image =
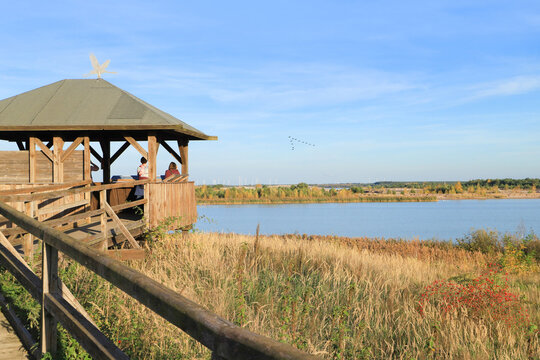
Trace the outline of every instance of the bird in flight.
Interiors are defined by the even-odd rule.
[[[106,60],[103,64],[100,65],[97,59],[93,53],[90,53],[90,59],[93,69],[93,70],[83,76],[88,76],[92,74],[96,74],[98,78],[102,78],[101,77],[102,74],[107,73],[116,74],[116,72],[107,71],[106,68],[109,66],[110,60]]]
[[[288,136],[291,148],[291,150],[294,150],[295,146],[294,144],[295,142],[299,144],[303,144],[309,146],[315,147],[315,145],[299,139],[295,138],[291,136]]]

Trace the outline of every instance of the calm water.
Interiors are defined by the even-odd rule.
[[[540,199],[527,199],[525,200],[465,200],[422,203],[346,203],[312,204],[250,205],[198,205],[199,216],[204,216],[196,225],[197,229],[204,231],[231,232],[253,234],[259,222],[262,234],[277,234],[292,233],[349,236],[354,237],[362,236],[375,237],[411,238],[430,239],[453,239],[464,236],[472,229],[485,228],[496,229],[503,232],[515,232],[519,230],[533,231],[540,234]]]

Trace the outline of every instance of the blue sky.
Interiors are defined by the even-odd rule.
[[[540,177],[540,1],[314,1],[262,1],[201,1],[188,3],[176,1],[97,1],[11,2],[3,4],[0,25],[2,44],[0,63],[0,99],[66,78],[80,78],[92,69],[87,55],[93,51],[101,62],[111,59],[107,80],[210,135],[218,135],[219,142],[190,142],[190,175],[197,183],[224,183],[369,182],[383,180],[464,180],[476,178]],[[134,174],[139,155],[131,150],[113,165],[114,174]],[[163,173],[171,157],[160,151],[158,169]],[[291,150],[288,135],[312,143],[314,147],[298,144]],[[12,145],[3,143],[0,149],[10,149]]]

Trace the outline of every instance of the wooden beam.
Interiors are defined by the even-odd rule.
[[[4,190],[0,191],[0,196],[6,195],[10,195],[23,194],[44,192],[61,189],[63,188],[74,187],[90,184],[91,180],[85,180],[73,182],[54,185],[50,185],[30,187],[24,188]]]
[[[83,180],[92,182],[92,165],[91,158],[90,145],[89,136],[85,136],[83,139],[84,150],[83,153],[83,159],[84,165],[83,176]],[[88,200],[90,205],[91,199],[91,193],[84,193],[84,199]],[[88,211],[92,208],[89,204],[85,209],[85,211]],[[92,221],[89,216],[86,220],[88,222]]]
[[[49,141],[46,146],[47,146],[47,148],[51,149],[51,148],[53,145],[54,144],[53,141]]]
[[[69,203],[50,207],[46,207],[39,210],[38,209],[37,215],[39,216],[47,214],[53,212],[60,212],[69,209],[85,205],[89,205],[90,201],[89,199],[81,199],[83,200],[76,201]]]
[[[149,178],[152,182],[156,180],[157,170],[157,145],[156,136],[152,135],[148,135],[148,158],[149,174]]]
[[[111,217],[122,233],[127,239],[132,246],[132,247],[136,249],[140,248],[139,244],[138,244],[129,231],[122,222],[107,202],[105,201],[103,205],[105,210],[110,217]]]
[[[107,250],[107,224],[108,220],[106,215],[107,215],[106,207],[104,206],[108,203],[107,202],[106,190],[103,190],[99,192],[100,204],[100,210],[104,210],[103,211],[100,216],[100,228],[101,232],[100,232],[103,238],[103,245],[102,249],[103,251]]]
[[[58,293],[58,250],[44,241],[43,243],[42,260],[42,287],[43,295],[42,299],[41,324],[41,350],[42,354],[49,353],[55,358],[57,349],[57,322],[53,315],[45,308],[45,303],[47,295]]]
[[[178,153],[172,148],[163,140],[159,140],[159,142],[174,158],[181,164],[183,163],[182,159]]]
[[[116,159],[130,146],[130,143],[126,141],[115,153],[111,158],[110,163],[113,164]]]
[[[53,161],[53,183],[63,183],[63,164],[62,160],[63,146],[64,142],[61,137],[53,137],[53,152],[54,156]]]
[[[90,137],[87,136],[83,137],[84,152],[83,150],[84,171],[83,180],[87,181],[92,179],[91,174],[91,158],[90,145],[89,138]]]
[[[37,200],[43,200],[78,194],[86,192],[90,192],[120,188],[126,188],[138,185],[147,184],[150,180],[144,179],[142,180],[137,180],[100,185],[88,187],[82,187],[64,190],[31,194],[11,195],[0,195],[0,202],[15,202]]]
[[[49,148],[49,147],[44,145],[41,141],[41,140],[35,137],[34,136],[35,145],[36,143],[46,156],[52,161],[54,161],[54,157],[53,153]]]
[[[179,153],[183,161],[182,163],[181,172],[182,175],[188,175],[188,140],[178,140]]]
[[[125,140],[129,142],[142,156],[148,160],[148,152],[144,150],[144,149],[136,140],[129,136],[124,136]]]
[[[54,227],[60,225],[72,223],[81,220],[91,217],[97,216],[102,214],[106,211],[103,209],[97,209],[77,214],[55,219],[45,220],[41,222],[49,226]],[[136,206],[143,205],[147,203],[147,199],[143,199],[123,204],[117,205],[111,207],[116,213],[125,209],[132,208]],[[7,236],[15,236],[20,234],[22,235],[27,233],[27,231],[19,227],[0,229],[0,234]]]
[[[33,184],[36,181],[37,173],[36,148],[36,144],[35,139],[34,137],[29,137],[28,144],[29,142],[29,183]]]
[[[23,247],[23,249],[24,253],[27,258],[32,259],[33,255],[33,243],[34,237],[29,233],[24,236]],[[28,216],[33,218],[35,216],[34,211],[34,204],[36,203],[31,201],[24,204],[25,208],[25,212]]]
[[[108,139],[100,141],[100,145],[102,150],[103,157],[102,161],[103,179],[103,183],[110,183],[111,181],[111,171],[110,167],[111,163],[110,152],[110,141]]]
[[[84,137],[78,137],[78,138],[74,140],[72,144],[64,151],[61,157],[61,162],[64,162],[73,152],[81,143],[84,139]]]
[[[90,145],[89,144],[89,148],[91,153],[97,160],[100,164],[102,163],[103,159],[101,155]]]

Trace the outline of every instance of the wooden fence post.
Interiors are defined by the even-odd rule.
[[[36,163],[36,149],[35,138],[33,137],[29,137],[29,142],[28,140],[29,148],[29,183],[32,184],[36,182],[36,176],[37,178],[36,172],[37,168]]]
[[[32,261],[33,253],[33,235],[29,233],[27,233],[24,237],[23,246],[23,250],[24,254],[30,262]],[[25,209],[25,213],[30,217],[34,217],[34,205],[33,207],[34,201],[24,202]]]
[[[108,247],[108,242],[107,237],[108,233],[107,224],[107,214],[105,210],[105,204],[107,201],[106,190],[102,190],[99,192],[100,196],[100,209],[103,209],[103,213],[100,216],[101,229],[101,233],[103,237],[102,250],[106,251]]]
[[[151,215],[151,206],[153,205],[150,198],[150,183],[147,183],[142,185],[144,188],[144,197],[147,201],[147,202],[144,206],[144,214],[143,214],[145,221],[147,229],[149,229],[152,224],[150,219]]]
[[[42,297],[41,322],[41,354],[50,353],[55,358],[57,347],[57,321],[44,307],[46,294],[57,293],[59,288],[58,279],[58,250],[42,241]]]
[[[91,181],[92,179],[91,173],[92,171],[91,159],[90,144],[89,137],[85,136],[83,139],[83,143],[84,147],[83,155],[84,171],[83,180]],[[91,211],[91,206],[92,192],[84,192],[84,199],[90,202],[85,207],[85,211]],[[91,224],[91,217],[88,217],[83,223]],[[91,183],[84,186],[87,187],[91,187]]]
[[[188,140],[179,140],[177,141],[178,145],[181,159],[182,159],[181,174],[184,175],[188,175],[188,161],[189,163],[188,156]]]

